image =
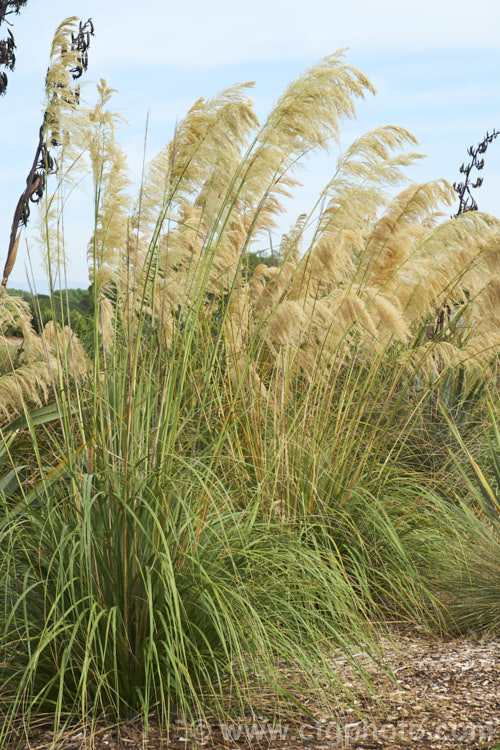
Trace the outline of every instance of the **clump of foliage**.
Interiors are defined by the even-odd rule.
[[[454,522],[455,535],[451,547],[452,556],[443,555],[435,543],[430,545],[427,563],[430,567],[428,574],[447,601],[446,616],[446,626],[451,632],[496,635],[500,632],[500,436],[497,414],[492,403],[487,400],[490,428],[487,433],[487,451],[478,462],[464,440],[453,416],[443,410],[452,435],[459,450],[454,457],[469,493],[470,500],[468,504],[461,502],[457,505]]]

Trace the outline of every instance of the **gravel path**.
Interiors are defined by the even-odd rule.
[[[424,635],[398,633],[382,644],[395,678],[395,682],[364,653],[356,655],[364,663],[384,709],[382,719],[380,709],[346,659],[341,657],[332,659],[343,681],[354,693],[358,706],[369,719],[359,720],[354,709],[344,709],[335,718],[323,716],[315,723],[305,716],[294,721],[273,726],[266,722],[214,724],[200,722],[190,726],[172,725],[169,740],[162,739],[159,728],[152,725],[146,738],[137,726],[122,726],[119,737],[115,731],[104,727],[96,733],[92,750],[158,750],[165,747],[174,750],[256,750],[260,748],[279,750],[326,750],[330,748],[350,748],[354,750],[430,750],[436,748],[460,750],[500,747],[500,641],[431,640]],[[81,731],[67,734],[56,746],[62,750],[88,750],[89,745]],[[52,746],[50,733],[40,730],[21,745],[22,750],[46,750]]]

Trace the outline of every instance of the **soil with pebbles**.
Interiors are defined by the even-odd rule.
[[[150,725],[146,737],[137,725],[120,726],[120,733],[103,726],[93,737],[92,750],[158,750],[167,748],[175,750],[255,750],[262,748],[278,750],[328,750],[335,747],[356,750],[429,750],[437,748],[460,750],[500,747],[500,641],[484,639],[480,641],[431,639],[423,634],[399,632],[382,644],[393,673],[393,679],[364,653],[355,655],[363,662],[383,709],[383,720],[379,706],[345,658],[335,656],[334,663],[344,684],[352,690],[359,708],[368,719],[360,721],[354,709],[345,709],[334,718],[324,716],[314,723],[305,715],[282,724],[269,725],[268,720],[219,725],[201,722],[192,725],[172,724],[167,741],[158,726]],[[23,750],[46,750],[54,746],[51,733],[40,729],[16,746]],[[90,744],[81,731],[67,732],[55,746],[59,750],[90,750]]]

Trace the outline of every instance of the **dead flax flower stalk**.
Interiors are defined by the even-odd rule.
[[[10,359],[11,373],[3,376],[0,388],[0,414],[5,417],[15,414],[26,397],[40,405],[48,396],[48,384],[53,383],[57,367],[57,344],[62,342],[60,336],[37,337],[31,326],[29,307],[5,294],[7,283],[15,264],[19,245],[21,228],[27,225],[30,213],[30,204],[39,202],[43,196],[47,176],[56,173],[58,165],[48,149],[60,146],[60,129],[63,113],[75,110],[79,103],[79,88],[73,83],[80,78],[88,64],[87,51],[94,31],[92,21],[76,26],[77,18],[72,17],[65,20],[57,29],[52,43],[50,64],[46,76],[46,107],[33,162],[26,181],[26,186],[17,203],[12,223],[6,261],[0,286],[1,321],[2,327],[15,323],[20,326],[24,337],[25,360],[19,367]],[[83,352],[71,333],[64,332],[64,345],[69,345],[78,362],[76,369],[81,373]]]
[[[79,19],[73,17],[65,20],[58,28],[52,44],[51,63],[46,76],[46,94],[48,103],[44,114],[34,159],[26,181],[26,187],[18,201],[13,218],[7,255],[1,286],[5,288],[16,259],[21,227],[27,225],[30,212],[29,206],[31,202],[37,203],[41,200],[45,187],[46,176],[55,173],[58,166],[47,148],[49,144],[54,147],[60,145],[58,128],[61,112],[66,109],[74,109],[79,103],[79,88],[71,86],[71,82],[79,79],[88,65],[87,50],[90,44],[90,36],[95,32],[90,18],[84,25],[80,22],[78,32],[73,32],[75,22]],[[68,36],[71,32],[71,42],[68,48]]]

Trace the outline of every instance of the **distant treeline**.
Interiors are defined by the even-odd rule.
[[[48,321],[55,320],[62,325],[69,325],[83,343],[90,343],[89,339],[92,328],[92,321],[94,302],[92,285],[87,290],[81,289],[55,290],[52,299],[49,295],[39,294],[34,295],[26,291],[13,289],[8,290],[10,295],[21,297],[28,302],[32,312],[33,326],[39,334]],[[12,336],[21,335],[20,331],[12,328],[5,333]]]
[[[33,326],[39,334],[47,322],[55,319],[59,324],[68,325],[84,345],[92,344],[92,321],[94,306],[94,296],[92,284],[86,289],[76,289],[58,290],[53,293],[52,301],[50,295],[40,294],[34,295],[27,291],[9,288],[7,292],[11,295],[21,297],[28,302],[32,312]],[[270,266],[277,265],[277,259],[266,251],[261,252],[247,252],[245,259],[245,269],[247,273],[252,274],[256,266],[261,263]],[[4,332],[9,336],[21,336],[21,330],[10,328]]]

